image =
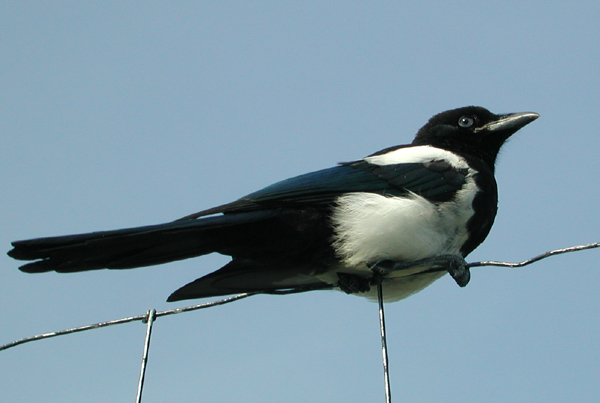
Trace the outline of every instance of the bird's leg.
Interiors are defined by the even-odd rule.
[[[366,292],[370,290],[371,280],[357,275],[346,273],[338,272],[338,287],[343,291],[348,294],[353,294],[357,293]]]
[[[348,294],[360,293],[369,291],[372,285],[376,285],[383,281],[386,275],[392,272],[406,270],[418,267],[428,267],[425,270],[412,275],[442,271],[447,271],[460,287],[464,287],[470,282],[470,272],[467,263],[461,256],[447,254],[410,262],[385,260],[376,262],[368,265],[373,272],[373,277],[369,279],[353,274],[337,272],[339,280],[337,285],[340,289]]]
[[[384,276],[392,272],[410,269],[416,267],[430,267],[426,270],[415,274],[420,274],[430,272],[443,271],[447,271],[461,288],[469,284],[470,276],[470,272],[466,261],[460,255],[442,255],[410,262],[402,262],[386,260],[373,263],[368,266],[379,276]]]

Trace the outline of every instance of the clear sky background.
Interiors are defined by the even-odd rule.
[[[0,245],[7,252],[11,240],[160,223],[230,201],[279,180],[361,157],[388,146],[407,143],[430,116],[447,109],[473,104],[498,112],[538,111],[542,117],[517,134],[504,148],[496,168],[500,192],[499,214],[488,240],[467,259],[519,261],[550,249],[600,241],[598,175],[600,88],[600,4],[596,1],[579,2],[505,1],[299,2],[50,2],[2,1],[0,17]],[[524,269],[473,268],[471,283],[462,290],[447,276],[414,297],[387,306],[392,392],[396,402],[465,402],[600,401],[600,251],[593,250],[551,258]],[[160,319],[155,323],[143,401],[147,402],[375,402],[384,398],[376,303],[329,291],[287,296],[257,296],[225,306]],[[228,258],[214,255],[140,270],[33,275],[18,272],[18,262],[0,255],[0,345],[34,334],[182,306],[187,302],[167,304],[165,298],[178,287],[225,264]],[[144,324],[135,323],[30,343],[0,353],[0,400],[4,402],[125,402],[134,400],[145,331]]]

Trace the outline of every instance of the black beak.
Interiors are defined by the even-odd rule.
[[[533,112],[525,112],[521,113],[517,113],[502,115],[496,120],[488,123],[479,128],[475,129],[476,132],[485,130],[491,133],[498,132],[508,133],[510,135],[514,133],[526,125],[537,119],[540,115]]]

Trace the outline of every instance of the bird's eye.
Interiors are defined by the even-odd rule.
[[[460,118],[458,122],[459,126],[464,127],[462,128],[467,128],[471,127],[474,123],[474,119],[468,116],[464,116]]]

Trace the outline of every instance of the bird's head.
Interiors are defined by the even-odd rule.
[[[443,112],[432,117],[426,125],[421,128],[412,144],[417,145],[430,145],[451,151],[484,159],[492,169],[500,148],[507,139],[518,130],[539,117],[538,113],[530,112],[516,113],[496,115],[482,107],[469,106]]]

